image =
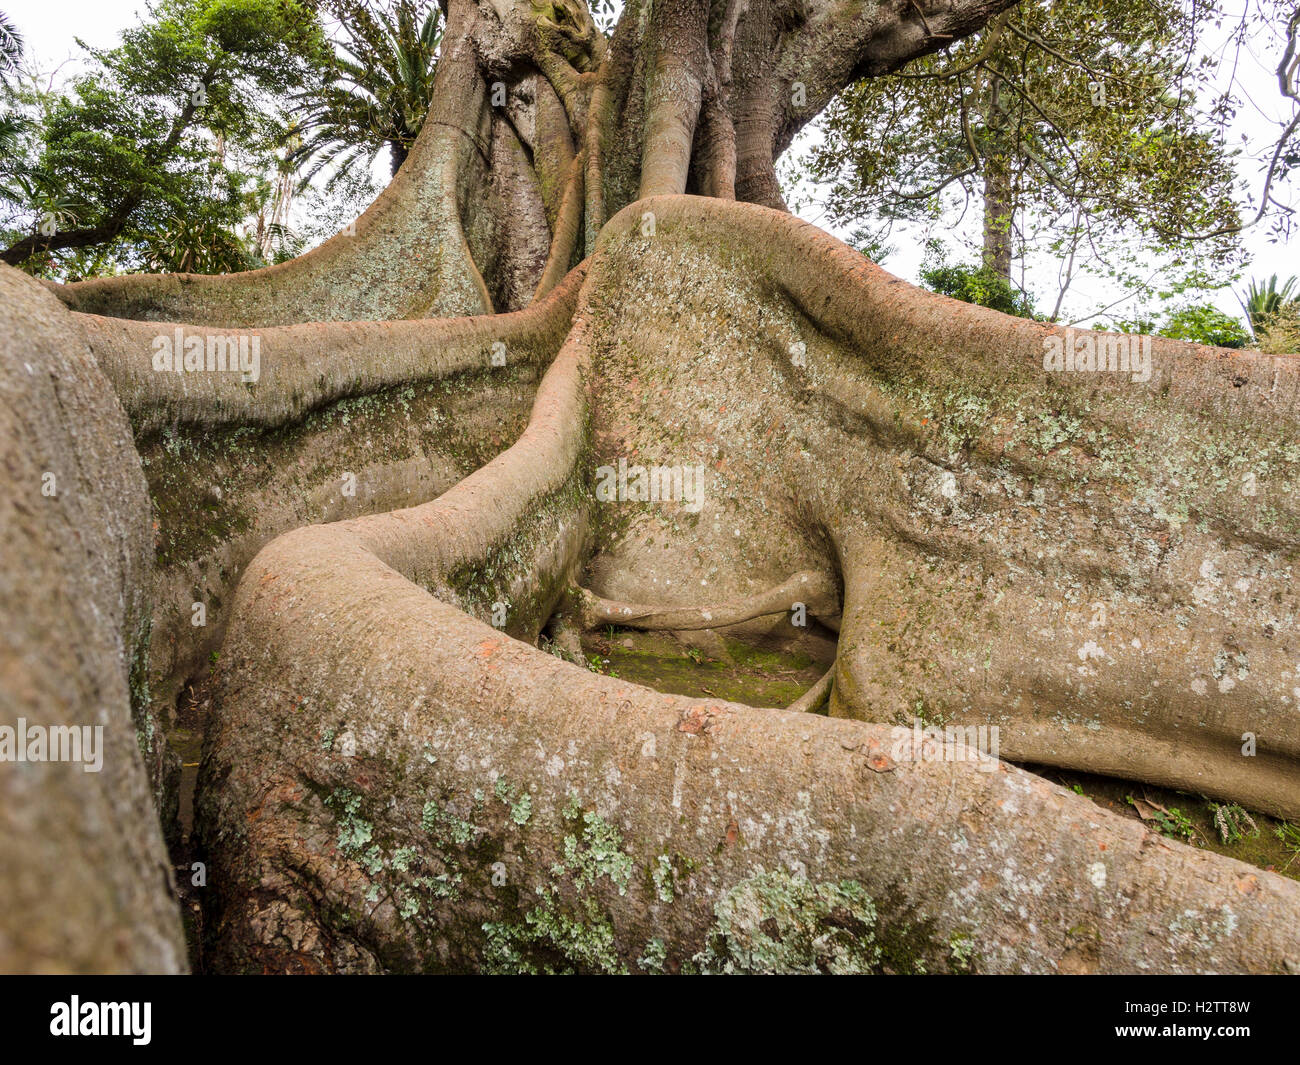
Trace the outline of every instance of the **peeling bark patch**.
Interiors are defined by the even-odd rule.
[[[697,704],[686,709],[681,715],[676,727],[678,731],[693,735],[708,734],[719,720],[730,715],[731,712],[717,707]]]

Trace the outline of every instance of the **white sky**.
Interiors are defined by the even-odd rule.
[[[1240,107],[1227,135],[1228,144],[1244,149],[1238,159],[1238,173],[1256,202],[1263,185],[1264,168],[1256,156],[1273,151],[1281,125],[1293,115],[1292,104],[1279,92],[1276,71],[1285,44],[1281,27],[1266,36],[1253,36],[1236,56],[1236,63],[1221,69],[1216,91],[1230,91]],[[1285,244],[1270,239],[1269,217],[1243,232],[1242,245],[1246,255],[1241,281],[1230,287],[1200,295],[1188,294],[1176,298],[1165,307],[1126,300],[1110,307],[1109,315],[1132,318],[1142,311],[1154,312],[1159,319],[1163,310],[1187,302],[1211,302],[1233,317],[1242,317],[1242,308],[1234,291],[1244,290],[1251,277],[1265,278],[1275,273],[1284,278],[1300,273],[1300,231],[1293,232]],[[1082,276],[1070,285],[1062,310],[1062,320],[1093,321],[1093,309],[1110,306],[1126,292],[1104,280]],[[891,272],[916,283],[923,256],[925,235],[919,226],[896,226],[888,243],[897,250],[882,263]],[[1026,265],[1026,285],[1036,298],[1036,309],[1048,313],[1056,301],[1059,261],[1046,255],[1030,255]],[[1222,42],[1237,25],[1247,5],[1256,10],[1254,0],[1218,0],[1224,17]],[[980,215],[978,209],[967,212],[965,222],[955,233],[960,239],[979,244]],[[1300,190],[1274,183],[1271,197],[1300,210]],[[816,122],[803,131],[786,158],[817,142],[821,135]],[[802,211],[811,221],[835,231],[815,208]],[[953,244],[954,233],[944,232],[951,213],[945,211],[944,222],[933,231]],[[969,261],[973,257],[958,250],[951,255],[951,261]],[[1019,262],[1013,266],[1013,274],[1019,279]],[[1254,207],[1242,215],[1253,218]]]
[[[80,37],[92,46],[106,47],[115,44],[121,30],[141,21],[139,14],[145,10],[143,3],[136,0],[3,0],[0,10],[4,11],[25,39],[28,57],[36,56],[42,69],[80,52],[73,38]]]
[[[93,46],[106,47],[116,44],[120,30],[138,23],[146,8],[142,0],[0,0],[0,9],[5,11],[26,39],[28,55],[43,71],[78,55],[77,36]],[[1258,195],[1262,177],[1251,157],[1276,137],[1277,123],[1290,115],[1290,105],[1279,93],[1274,70],[1280,57],[1281,32],[1264,39],[1256,38],[1241,54],[1232,75],[1233,90],[1242,104],[1231,140],[1238,143],[1243,133],[1246,138],[1241,175]],[[1266,223],[1248,231],[1243,241],[1249,255],[1244,277],[1300,274],[1300,234],[1293,234],[1288,244],[1269,243]],[[922,255],[921,241],[900,227],[891,241],[899,250],[884,263],[892,272],[915,282]],[[1107,289],[1103,282],[1077,281],[1067,297],[1065,311],[1080,313],[1113,300],[1118,293]],[[1041,277],[1046,284],[1031,283],[1041,308],[1054,302],[1056,269],[1050,261],[1030,262],[1029,278]],[[1236,316],[1241,310],[1232,291],[1224,290],[1210,297],[1222,309]],[[1224,13],[1235,18],[1250,0],[1223,0]],[[382,152],[375,168],[377,180],[387,182],[387,158]],[[1276,193],[1283,202],[1296,202],[1295,190],[1281,189]],[[66,76],[77,68],[75,61],[59,73]]]

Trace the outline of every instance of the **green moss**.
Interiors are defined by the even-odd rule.
[[[521,923],[488,922],[482,926],[486,937],[483,955],[483,971],[489,974],[575,974],[586,973],[621,974],[627,971],[618,957],[614,927],[592,898],[582,899],[577,915],[560,904],[553,892],[544,889],[539,893],[541,902],[526,913]]]
[[[677,898],[681,891],[683,883],[695,869],[695,862],[680,853],[669,854],[665,853],[656,857],[648,866],[646,871],[648,887],[656,899],[664,903],[671,903]]]
[[[584,811],[576,794],[571,793],[561,816],[570,829],[561,842],[562,859],[550,868],[554,883],[534,888],[535,902],[524,910],[520,919],[491,921],[484,924],[483,968],[489,973],[621,973],[627,971],[617,952],[615,928],[592,889],[605,882],[621,895],[626,893],[636,867],[633,858],[623,850],[622,833],[593,810]],[[515,790],[498,780],[497,798],[510,803]]]
[[[162,565],[181,564],[207,555],[222,544],[253,529],[255,512],[248,503],[277,482],[306,498],[325,485],[337,487],[344,472],[361,472],[380,460],[397,461],[422,453],[452,458],[462,477],[481,467],[520,433],[528,415],[524,404],[507,411],[500,433],[488,436],[471,432],[463,415],[464,404],[486,389],[498,396],[534,380],[537,368],[527,363],[496,371],[488,383],[478,371],[342,399],[306,413],[297,422],[273,428],[191,427],[165,429],[138,441],[154,509],[157,557]],[[377,454],[375,441],[385,442]]]
[[[485,856],[473,852],[483,832],[432,799],[422,809],[422,828],[430,839],[399,841],[383,833],[364,813],[365,797],[345,787],[329,789],[313,785],[313,789],[335,815],[338,834],[336,843],[339,854],[359,867],[371,881],[361,898],[371,908],[383,901],[390,902],[401,919],[416,924],[415,932],[428,944],[436,933],[436,904],[442,901],[459,899],[465,876],[467,856],[477,869]]]
[[[877,910],[865,889],[854,880],[814,883],[782,871],[760,871],[731,888],[715,906],[715,919],[704,948],[691,959],[699,972],[706,974],[867,974],[879,972],[881,949],[877,939]]]
[[[950,956],[952,964],[952,968],[955,973],[969,973],[974,971],[974,967],[977,956],[973,941],[970,936],[964,933],[953,933],[949,940]]]
[[[666,970],[667,950],[664,941],[658,938],[653,938],[648,942],[637,962],[638,967],[648,973],[655,974],[663,974]]]
[[[459,846],[463,846],[473,842],[478,837],[479,829],[474,824],[458,817],[449,810],[443,808],[434,800],[429,800],[424,805],[422,811],[422,826],[424,830],[439,841]]]
[[[334,810],[338,827],[337,846],[340,852],[349,857],[359,857],[362,853],[362,848],[371,841],[373,833],[373,824],[360,817],[361,796],[346,788],[337,789],[326,798],[326,805]]]
[[[697,697],[708,696],[755,706],[789,706],[817,681],[829,664],[816,661],[806,654],[757,648],[738,639],[726,638],[725,645],[729,661],[712,660],[684,649],[676,640],[664,634],[615,629],[611,636],[583,635],[584,650],[602,660],[602,671],[659,691]]]
[[[550,580],[538,580],[536,561],[542,550],[554,544],[562,524],[589,501],[583,480],[575,472],[558,489],[530,506],[525,516],[513,525],[507,538],[494,546],[484,557],[463,563],[444,576],[444,580],[461,609],[491,624],[494,603],[507,602],[508,612],[503,630],[520,638],[533,639],[549,618],[558,591],[559,574]],[[524,600],[511,600],[508,589],[520,583],[528,585],[532,590]]]
[[[161,436],[156,448],[141,448],[142,460],[149,486],[157,532],[155,541],[158,561],[163,566],[190,561],[206,554],[225,542],[250,530],[252,523],[245,509],[235,501],[230,490],[233,486],[223,476],[217,441],[181,435],[169,429]],[[235,438],[235,431],[214,435]]]
[[[503,776],[496,780],[495,791],[497,798],[509,808],[511,821],[518,826],[523,827],[529,822],[532,812],[532,796],[526,789],[518,794],[518,789],[508,784]]]
[[[147,767],[152,767],[156,729],[152,708],[149,681],[149,646],[151,634],[151,618],[145,617],[137,631],[131,655],[129,675],[129,694],[132,717],[136,726],[137,742]],[[152,782],[155,789],[160,785],[156,780]]]
[[[670,857],[666,855],[660,855],[651,867],[651,876],[656,897],[662,902],[669,903],[675,899],[675,876]]]
[[[623,842],[621,833],[592,810],[581,814],[577,834],[568,834],[563,841],[563,861],[552,866],[552,873],[557,876],[569,875],[575,887],[581,890],[594,885],[600,878],[608,878],[616,887],[620,895],[625,895],[635,867],[634,859],[622,849]]]

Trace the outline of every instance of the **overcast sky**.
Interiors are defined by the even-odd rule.
[[[80,53],[74,39],[78,37],[93,46],[106,47],[115,44],[122,29],[138,23],[145,8],[143,0],[0,0],[0,6],[26,38],[28,53],[44,71]],[[1245,134],[1241,173],[1258,196],[1262,175],[1252,157],[1275,140],[1279,122],[1290,117],[1290,104],[1279,93],[1275,71],[1281,54],[1282,36],[1279,30],[1266,37],[1256,37],[1242,53],[1223,83],[1229,85],[1242,106],[1230,140],[1237,144]],[[1284,277],[1300,273],[1300,235],[1293,234],[1287,244],[1270,243],[1264,223],[1247,232],[1244,242],[1249,258],[1244,275],[1265,277],[1276,272]],[[915,282],[922,251],[913,234],[897,230],[896,253],[885,262],[887,269]],[[1086,307],[1100,306],[1117,295],[1100,282],[1076,282],[1065,307],[1080,312]],[[1055,297],[1055,270],[1050,262],[1030,261],[1030,286],[1049,309]],[[1237,316],[1241,310],[1232,292],[1223,291],[1210,298],[1222,309]],[[1224,13],[1234,20],[1251,0],[1220,0]],[[387,160],[381,155],[376,164],[376,178],[387,182]],[[1283,202],[1297,202],[1296,190],[1283,188],[1276,193]],[[76,68],[75,62],[60,73],[66,75]],[[1034,283],[1035,272],[1039,272],[1044,284]]]

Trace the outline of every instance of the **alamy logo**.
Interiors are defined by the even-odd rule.
[[[81,762],[85,772],[100,772],[103,764],[103,726],[28,725],[25,718],[19,718],[16,726],[0,726],[0,762]]]
[[[969,761],[977,763],[977,768],[986,772],[997,772],[1000,747],[1000,726],[975,725],[963,726],[949,725],[942,727],[927,725],[915,718],[912,728],[897,726],[891,729],[891,757],[896,761]]]
[[[152,340],[153,357],[152,362],[154,372],[238,372],[245,383],[256,383],[260,377],[260,336],[203,334],[186,337],[183,328],[177,327],[172,335],[160,334]]]
[[[596,499],[602,502],[619,501],[647,502],[680,501],[687,513],[699,513],[703,504],[705,469],[704,465],[688,466],[629,466],[626,459],[622,457],[617,466],[603,465],[597,468]]]
[[[56,1002],[51,1007],[50,1033],[54,1036],[130,1036],[134,1045],[143,1046],[151,1042],[151,1003],[117,1003],[83,1002],[74,994],[68,1002]]]
[[[1152,373],[1151,338],[1086,330],[1078,334],[1072,329],[1066,329],[1064,335],[1055,333],[1043,338],[1043,370],[1058,372],[1107,372],[1130,373],[1132,381],[1145,383],[1150,380]]]

